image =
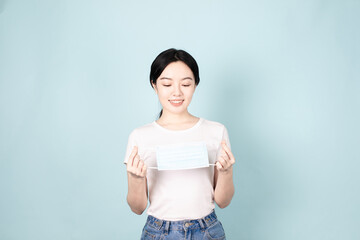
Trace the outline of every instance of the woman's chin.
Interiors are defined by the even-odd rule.
[[[181,115],[187,113],[188,113],[187,108],[185,108],[181,107],[183,108],[176,107],[178,108],[171,107],[173,108],[164,109],[162,110],[172,114]]]

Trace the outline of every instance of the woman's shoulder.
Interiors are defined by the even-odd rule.
[[[218,128],[222,129],[225,128],[225,125],[219,122],[206,119],[202,118],[203,120],[203,124],[205,127]]]
[[[144,134],[145,133],[150,132],[154,130],[154,122],[152,122],[135,128],[131,131],[130,135]]]

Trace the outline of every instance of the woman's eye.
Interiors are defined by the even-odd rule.
[[[162,85],[165,87],[170,87],[172,85]]]
[[[185,87],[189,87],[191,85],[182,85]]]

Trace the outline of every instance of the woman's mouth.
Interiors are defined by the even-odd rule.
[[[172,105],[176,107],[181,106],[184,100],[169,100],[169,101]]]

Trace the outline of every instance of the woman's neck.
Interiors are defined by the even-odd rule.
[[[179,129],[186,128],[195,124],[198,122],[199,118],[192,115],[188,112],[185,112],[181,114],[175,114],[167,112],[163,112],[162,116],[156,121],[161,126],[170,128]]]

